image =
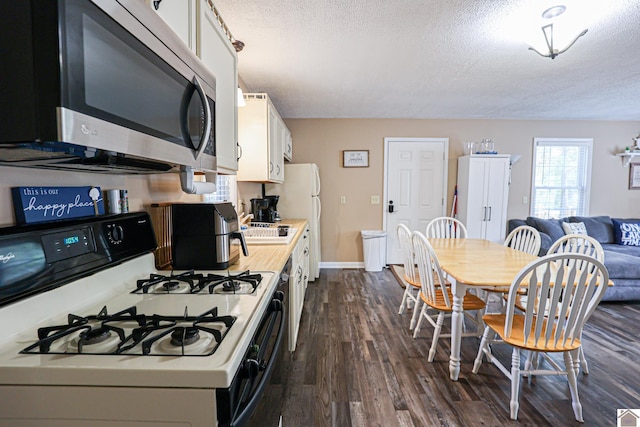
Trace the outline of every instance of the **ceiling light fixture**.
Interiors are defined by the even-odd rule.
[[[542,13],[542,17],[545,19],[551,19],[556,17],[562,14],[566,11],[566,6],[562,5],[557,5],[547,9]]]
[[[547,53],[543,53],[532,47],[529,47],[529,50],[532,50],[541,56],[553,59],[557,56],[566,51],[581,37],[587,33],[588,29],[584,30],[577,36],[564,48],[560,50],[554,48],[553,31],[553,23],[550,23],[541,27],[547,45],[548,51]],[[545,10],[542,14],[542,18],[547,19],[552,19],[557,17],[566,11],[566,6],[562,5],[557,5]]]

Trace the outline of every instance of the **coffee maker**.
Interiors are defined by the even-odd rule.
[[[279,195],[269,195],[262,198],[251,199],[251,206],[254,222],[259,222],[272,223],[280,220],[280,217],[277,211],[277,204],[279,199]]]
[[[269,201],[265,198],[256,198],[251,200],[251,206],[253,217],[253,222],[270,222],[269,205]]]
[[[271,220],[271,221],[268,222],[273,222],[280,221],[281,219],[279,214],[277,210],[277,204],[279,200],[279,195],[269,195],[264,197],[268,200],[268,204],[269,216]]]

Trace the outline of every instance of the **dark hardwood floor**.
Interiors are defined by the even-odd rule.
[[[355,269],[322,270],[320,279],[308,285],[297,348],[290,361],[283,411],[284,427],[329,426],[576,426],[616,426],[617,408],[640,408],[640,342],[640,303],[602,303],[584,330],[584,346],[591,374],[579,376],[579,395],[583,405],[584,425],[574,420],[566,377],[538,377],[522,383],[518,422],[509,419],[510,381],[493,365],[485,360],[478,375],[470,372],[480,342],[474,338],[464,338],[462,344],[462,367],[459,381],[453,383],[448,376],[449,340],[441,338],[434,363],[426,362],[432,330],[427,324],[417,339],[413,339],[408,328],[411,311],[398,316],[397,312],[403,291],[389,270],[378,273]],[[495,346],[494,351],[508,362],[512,351],[506,346]]]

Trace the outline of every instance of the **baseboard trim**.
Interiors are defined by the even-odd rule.
[[[364,262],[322,262],[318,265],[320,269],[353,269],[364,268]]]

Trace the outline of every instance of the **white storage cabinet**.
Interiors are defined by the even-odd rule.
[[[506,231],[506,227],[509,187],[509,175],[510,155],[469,155],[458,158],[458,175],[457,179],[458,199],[458,217],[466,226],[469,238],[480,238],[498,242],[504,241]]]
[[[246,106],[239,109],[238,122],[239,142],[241,149],[241,155],[239,160],[237,177],[238,181],[267,182],[280,183],[284,182],[284,148],[286,139],[289,132],[280,116],[267,94],[261,93],[249,93],[244,95]]]

